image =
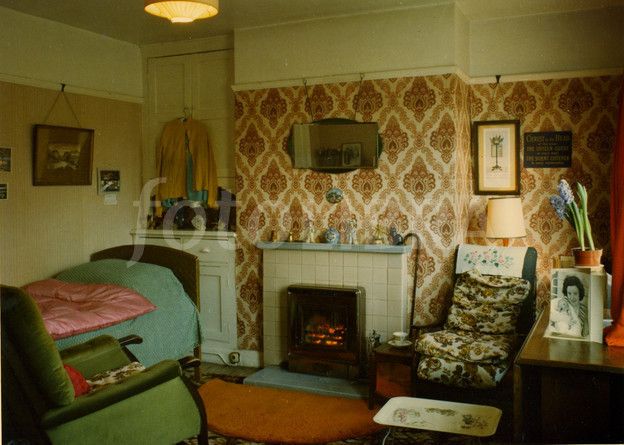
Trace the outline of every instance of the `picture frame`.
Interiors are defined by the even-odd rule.
[[[93,129],[78,128],[38,124],[33,127],[33,186],[62,185],[92,185],[92,172],[94,133]]]
[[[118,170],[98,169],[98,193],[102,194],[107,193],[118,193],[120,190],[120,171]]]
[[[544,336],[551,338],[602,343],[603,323],[603,309],[606,292],[606,275],[602,268],[590,268],[572,267],[551,269],[551,296],[548,309],[549,313],[549,321]]]
[[[11,172],[11,148],[5,147],[0,147],[0,172]]]
[[[473,174],[474,180],[474,195],[520,195],[520,120],[499,120],[497,121],[477,121],[472,124]]]
[[[8,184],[6,183],[0,183],[0,200],[7,200],[8,198]]]

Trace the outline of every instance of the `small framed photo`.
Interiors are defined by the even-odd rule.
[[[498,121],[478,121],[473,123],[472,132],[474,194],[481,195],[520,195],[520,166],[519,159],[520,145],[519,130],[520,124],[519,120],[502,120]]]
[[[4,183],[3,183],[1,184],[0,185],[0,200],[7,200],[8,198],[8,184]]]
[[[120,170],[101,170],[101,168],[98,172],[98,193],[115,193],[120,191]]]
[[[346,143],[342,145],[342,165],[345,167],[359,167],[361,164],[361,159],[362,143]]]
[[[94,130],[89,129],[44,125],[35,125],[33,138],[34,142],[33,151],[33,186],[58,185],[92,185],[92,169]]]
[[[0,147],[0,172],[10,172],[11,170],[11,148],[6,148]]]
[[[549,322],[544,336],[555,338],[563,338],[571,340],[602,342],[603,316],[603,306],[606,290],[606,275],[602,269],[596,270],[589,268],[579,268],[575,267],[555,269],[551,270],[551,295],[549,307]]]

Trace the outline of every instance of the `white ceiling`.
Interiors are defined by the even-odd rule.
[[[220,12],[216,17],[189,24],[172,24],[165,20],[149,15],[143,11],[143,0],[0,0],[0,6],[62,23],[135,44],[144,44],[192,39],[229,34],[236,28],[267,25],[285,22],[394,9],[421,7],[438,4],[455,3],[470,20],[477,20],[499,17],[527,15],[602,8],[617,5],[624,5],[624,0],[220,0]]]

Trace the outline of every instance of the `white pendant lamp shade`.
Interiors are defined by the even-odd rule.
[[[173,23],[188,23],[198,19],[210,18],[218,14],[219,0],[145,0],[145,11],[151,14],[168,19]]]

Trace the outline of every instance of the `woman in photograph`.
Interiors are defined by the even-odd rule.
[[[564,278],[562,288],[563,296],[556,298],[551,301],[551,316],[550,323],[553,331],[564,335],[581,336],[588,336],[587,311],[585,306],[582,302],[584,298],[585,290],[581,280],[576,275],[569,275]]]

